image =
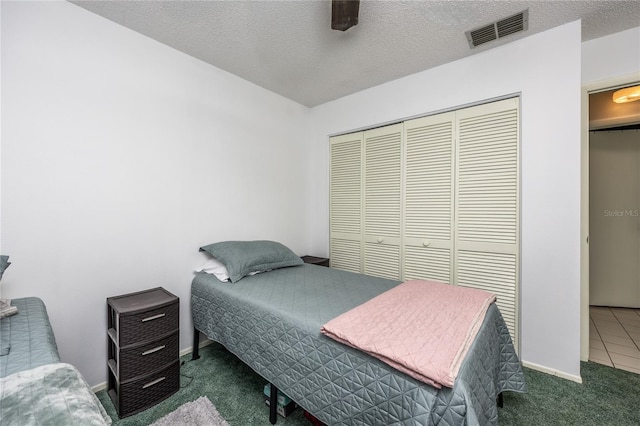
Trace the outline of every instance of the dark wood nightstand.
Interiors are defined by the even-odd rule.
[[[301,259],[306,263],[313,264],[321,266],[329,267],[330,263],[328,258],[324,258],[305,255],[307,256],[302,256]]]
[[[143,291],[107,298],[108,324],[108,392],[118,414],[122,418],[139,412],[158,403],[180,389],[179,338],[179,298],[163,288],[159,287]]]

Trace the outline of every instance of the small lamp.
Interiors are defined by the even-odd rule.
[[[616,103],[626,103],[640,100],[640,86],[633,86],[629,87],[615,91],[613,95],[613,101]]]

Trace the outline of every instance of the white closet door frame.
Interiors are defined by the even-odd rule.
[[[330,251],[332,267],[394,279],[435,279],[453,284],[484,289],[497,294],[499,306],[519,352],[520,212],[520,125],[519,98],[512,98],[455,111],[407,121],[403,123],[331,138]],[[445,186],[434,183],[446,181],[447,172],[438,171],[447,149],[439,148],[418,153],[425,158],[410,166],[407,157],[409,133],[417,129],[452,120],[450,187],[450,238],[443,232],[442,207],[448,198],[438,196]],[[433,179],[434,185],[427,185],[424,189],[412,184],[421,179]],[[433,221],[422,203],[433,206]],[[420,232],[421,215],[425,217],[425,235]],[[353,149],[335,150],[351,143]],[[416,173],[415,167],[424,167],[425,171]]]

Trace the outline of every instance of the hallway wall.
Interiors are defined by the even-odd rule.
[[[613,130],[607,131],[590,132],[590,305],[636,308],[640,308],[640,228],[640,130]]]

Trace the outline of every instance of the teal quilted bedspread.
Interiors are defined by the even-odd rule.
[[[17,372],[47,364],[61,362],[58,352],[53,330],[50,324],[45,305],[42,300],[36,297],[12,299],[11,304],[18,308],[18,314],[0,319],[0,378]]]

